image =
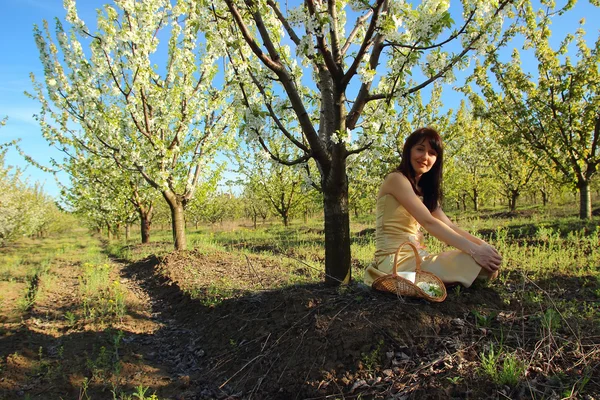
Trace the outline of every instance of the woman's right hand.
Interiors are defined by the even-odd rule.
[[[490,272],[494,272],[498,270],[502,261],[502,257],[496,249],[490,245],[486,243],[481,244],[476,246],[476,248],[471,250],[470,253],[474,260],[482,267]]]

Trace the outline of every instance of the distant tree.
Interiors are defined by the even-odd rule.
[[[257,185],[247,181],[243,186],[243,191],[241,197],[243,204],[244,213],[246,217],[251,219],[255,230],[257,227],[257,222],[259,218],[264,222],[270,214],[270,206],[267,200],[260,195],[260,190]]]
[[[63,216],[52,198],[44,193],[42,186],[38,184],[32,185],[22,178],[24,170],[13,167],[6,167],[4,163],[7,147],[0,151],[0,246],[24,236],[44,236],[52,232],[64,231],[66,227],[58,222],[63,219],[73,222],[68,216]]]
[[[444,191],[449,198],[453,198],[465,211],[467,206],[467,200],[471,202],[474,211],[478,211],[483,199],[492,195],[495,189],[495,175],[493,171],[494,157],[493,149],[497,146],[495,135],[487,124],[473,117],[472,113],[467,106],[466,102],[462,101],[447,129],[445,141],[445,166]]]
[[[201,219],[211,224],[220,223],[235,216],[236,212],[234,202],[235,204],[235,197],[232,193],[214,192],[210,192],[201,211]]]
[[[188,203],[186,207],[186,212],[189,217],[190,222],[193,224],[195,229],[198,229],[199,223],[205,220],[205,210],[206,204],[211,195],[217,192],[217,186],[219,181],[223,175],[225,164],[222,164],[214,170],[209,176],[205,176],[200,180],[192,198]]]
[[[279,216],[284,226],[288,226],[290,218],[298,209],[304,200],[303,185],[305,178],[306,172],[299,163],[292,168],[287,167],[272,159],[269,153],[265,151],[255,143],[250,143],[245,145],[241,145],[236,148],[235,158],[239,174],[243,177],[237,183],[252,193],[255,197],[265,199],[273,214]],[[297,151],[294,147],[281,140],[271,140],[271,149],[278,154],[278,157],[294,158],[298,156]]]

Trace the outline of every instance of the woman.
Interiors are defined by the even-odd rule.
[[[433,273],[447,285],[460,284],[468,288],[477,277],[491,279],[496,278],[502,259],[497,250],[482,240],[461,229],[446,216],[440,206],[443,153],[441,138],[437,131],[431,128],[421,128],[412,133],[407,139],[404,145],[401,163],[397,170],[387,175],[379,190],[377,202],[376,243],[375,264],[365,271],[365,283],[371,285],[374,280],[381,276],[391,273],[396,250],[402,243],[409,241],[416,245],[423,260],[421,266],[423,270]],[[433,236],[459,250],[447,251],[437,255],[429,255],[424,249],[422,242],[423,236],[419,230],[421,226]],[[398,255],[398,271],[414,271],[416,266],[414,253],[409,246],[404,246]]]

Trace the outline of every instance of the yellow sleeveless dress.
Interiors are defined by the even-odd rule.
[[[400,244],[410,241],[417,246],[422,260],[421,269],[433,273],[445,283],[458,283],[466,287],[470,286],[480,273],[482,269],[471,256],[459,250],[447,251],[437,255],[430,255],[423,247],[423,237],[420,231],[420,225],[404,207],[400,205],[394,196],[387,194],[377,199],[376,218],[376,243],[375,262],[365,270],[364,282],[369,285],[379,277],[391,273],[394,259],[394,255]],[[406,246],[399,252],[397,272],[408,272],[415,271],[416,265],[414,253],[410,247]]]

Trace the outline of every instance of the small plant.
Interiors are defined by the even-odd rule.
[[[69,327],[74,327],[77,321],[77,317],[73,312],[69,311],[68,310],[65,314],[65,318]]]
[[[504,353],[501,346],[497,353],[492,343],[488,352],[480,355],[482,371],[491,378],[493,382],[499,385],[505,385],[514,386],[519,382],[525,371],[525,367],[515,354]],[[500,361],[502,358],[502,364]]]
[[[364,366],[367,370],[372,371],[378,366],[381,358],[382,352],[382,348],[384,344],[384,340],[380,340],[374,350],[367,354],[363,353],[362,362]]]
[[[461,285],[457,285],[454,289],[454,295],[458,297],[460,297],[460,296],[462,292],[462,287]]]
[[[508,385],[513,387],[519,382],[525,371],[525,368],[523,364],[517,357],[515,354],[506,354],[503,361],[503,365],[502,370],[499,375],[499,384],[504,385]]]
[[[147,399],[146,394],[146,392],[150,389],[147,387],[145,387],[141,384],[136,387],[136,391],[137,392],[133,393],[133,397],[134,397],[140,400],[144,400]]]
[[[450,382],[455,385],[459,383],[462,379],[462,377],[458,376],[454,376],[456,377],[446,377],[446,379]]]
[[[88,400],[90,399],[87,393],[87,390],[89,386],[89,381],[87,377],[85,377],[81,383],[82,385],[79,392],[78,400],[82,400],[84,399]]]
[[[483,372],[495,381],[497,380],[498,373],[499,367],[499,362],[500,354],[495,351],[493,344],[491,344],[488,353],[481,353],[480,357],[481,361],[481,368]]]
[[[496,315],[497,314],[491,313],[487,315],[482,314],[475,310],[473,310],[472,313],[475,317],[476,326],[479,328],[483,327],[487,328],[491,327],[492,322]]]
[[[549,331],[554,331],[558,329],[561,325],[561,317],[559,313],[553,308],[549,308],[542,316],[541,323],[544,328]]]

